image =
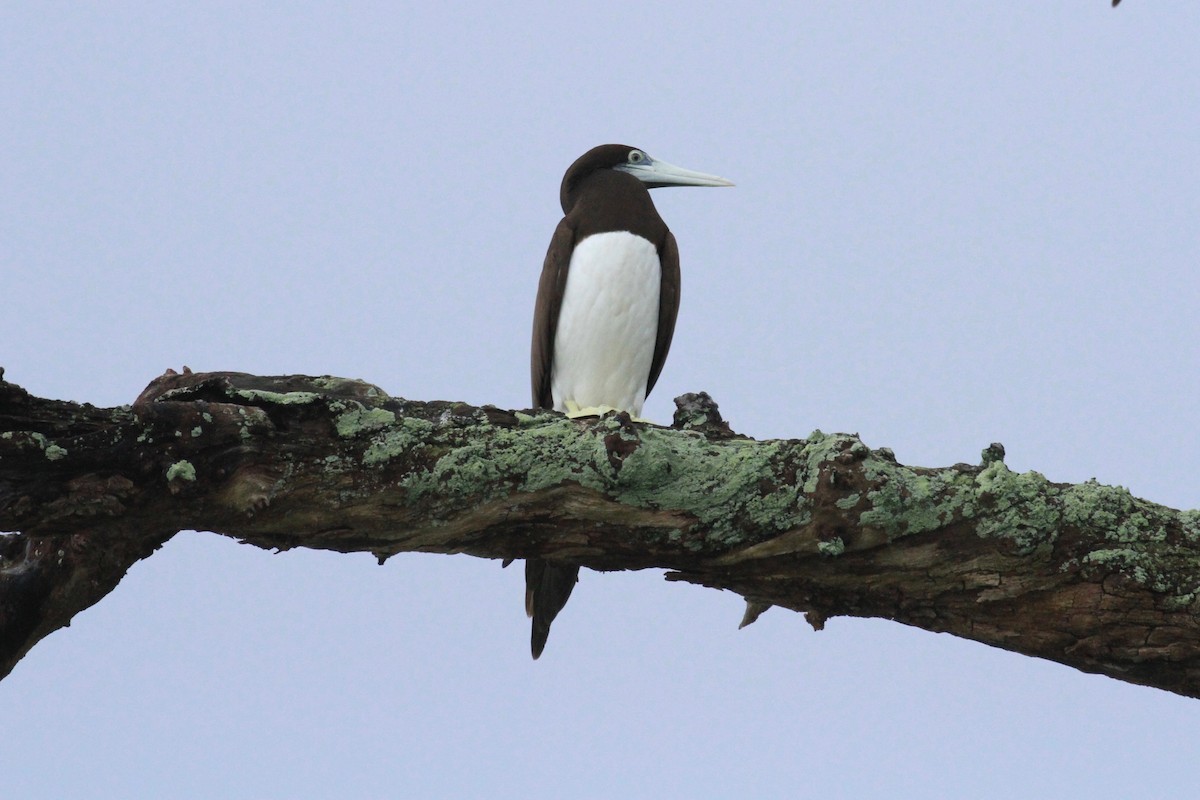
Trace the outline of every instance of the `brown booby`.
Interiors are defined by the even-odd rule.
[[[730,180],[684,169],[650,157],[642,149],[612,143],[591,149],[572,164],[563,177],[559,197],[565,215],[556,228],[544,262],[535,305],[531,359],[533,406],[566,412],[570,416],[589,416],[619,409],[637,417],[660,374],[672,339],[680,298],[679,256],[676,241],[651,200],[648,189],[669,186],[733,186]],[[526,612],[532,619],[531,650],[536,660],[545,646],[551,623],[566,603],[578,578],[579,566],[538,559],[526,560]]]

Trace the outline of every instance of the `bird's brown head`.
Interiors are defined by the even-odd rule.
[[[684,169],[653,158],[640,148],[619,144],[607,144],[592,148],[576,160],[565,173],[560,190],[560,200],[565,214],[570,212],[580,186],[589,177],[602,170],[612,170],[630,175],[642,183],[648,189],[669,186],[732,186],[732,182],[719,177]]]

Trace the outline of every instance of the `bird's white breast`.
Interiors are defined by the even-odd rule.
[[[577,244],[573,252],[555,334],[551,386],[555,409],[562,411],[569,400],[583,407],[608,406],[640,415],[657,336],[660,292],[661,268],[656,246],[641,236],[622,231],[593,234]]]

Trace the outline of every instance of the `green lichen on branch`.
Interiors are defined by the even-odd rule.
[[[349,438],[380,429],[395,422],[396,418],[394,413],[385,409],[375,408],[366,408],[355,402],[355,407],[338,415],[336,419],[336,428],[338,435],[344,438]]]
[[[182,460],[172,464],[167,470],[165,478],[169,481],[179,480],[192,482],[196,480],[196,471],[194,466],[187,460]]]

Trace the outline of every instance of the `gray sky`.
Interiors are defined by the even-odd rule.
[[[707,389],[737,430],[759,438],[853,430],[912,465],[974,462],[989,441],[1005,443],[1009,466],[1068,482],[1096,478],[1173,507],[1196,508],[1200,453],[1196,344],[1200,327],[1200,3],[1144,1],[1016,2],[795,3],[700,11],[692,4],[353,4],[352,9],[248,4],[5,4],[0,15],[0,361],[9,379],[40,395],[111,405],[128,403],[166,367],[365,378],[402,397],[527,407],[529,329],[538,271],[556,221],[561,173],[586,148],[612,140],[738,182],[735,190],[655,190],[654,199],[679,240],[685,288],[674,347],[644,415],[667,422],[676,394]],[[184,532],[133,571],[111,596],[39,645],[0,686],[4,794],[13,798],[646,797],[1193,797],[1199,777],[1200,704],[890,622],[835,619],[815,634],[797,614],[775,609],[741,632],[739,597],[662,581],[660,573],[585,574],[539,662],[530,662],[521,571],[471,557],[399,556],[380,568],[369,555],[268,554],[211,534]]]

